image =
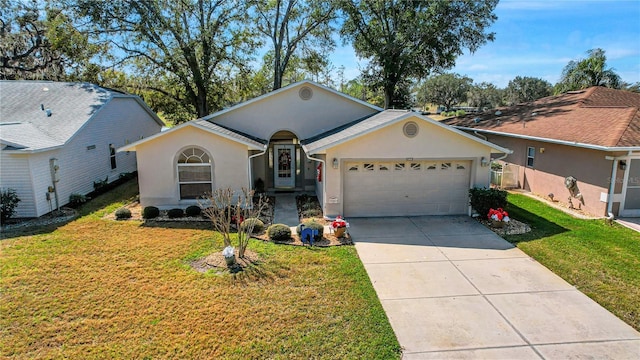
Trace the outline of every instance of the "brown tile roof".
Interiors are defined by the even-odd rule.
[[[534,137],[607,147],[640,147],[640,94],[627,91],[611,89],[603,87],[592,87],[587,89],[544,98],[532,102],[499,109],[501,114],[495,116],[496,110],[481,114],[470,114],[463,117],[444,120],[449,125],[508,134]]]

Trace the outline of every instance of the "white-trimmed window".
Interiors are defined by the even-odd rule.
[[[114,145],[113,144],[109,144],[109,151],[110,165],[112,170],[113,170],[117,168],[116,157],[116,150]]]
[[[177,161],[178,180],[180,195],[180,199],[196,199],[207,193],[212,192],[212,171],[210,157],[206,152],[196,147],[184,149],[179,155]]]
[[[528,147],[527,150],[527,166],[529,167],[533,167],[534,165],[535,151],[535,147]]]

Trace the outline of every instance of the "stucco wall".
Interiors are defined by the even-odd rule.
[[[606,160],[604,156],[616,156],[616,154],[601,151],[556,144],[493,135],[488,137],[489,141],[513,150],[513,153],[503,160],[507,162],[520,165],[519,181],[520,187],[537,195],[547,198],[550,193],[554,193],[554,199],[563,204],[568,204],[569,192],[564,184],[565,177],[574,176],[578,181],[578,187],[583,196],[585,203],[581,208],[586,212],[595,216],[605,216],[607,206],[606,202],[601,201],[601,193],[609,194],[612,160]],[[535,147],[534,163],[532,167],[527,167],[527,147]],[[622,176],[618,173],[617,187],[617,192],[621,191]],[[578,200],[572,199],[573,204],[577,207]],[[620,205],[616,202],[614,208]]]
[[[196,203],[196,200],[179,200],[179,194],[176,163],[179,152],[188,147],[196,146],[208,152],[211,158],[213,173],[213,188],[231,188],[237,190],[243,187],[248,187],[248,146],[226,139],[203,130],[190,126],[186,126],[137,146],[138,172],[139,176],[140,200],[142,206],[157,206],[162,208],[181,207]]]
[[[489,185],[490,168],[479,166],[481,157],[489,158],[491,149],[486,146],[465,137],[429,123],[419,118],[410,118],[341,144],[327,150],[326,154],[327,164],[324,175],[326,183],[326,193],[327,199],[337,199],[337,203],[326,203],[326,214],[343,214],[343,200],[341,171],[344,165],[344,161],[352,159],[393,159],[404,160],[411,157],[415,160],[432,159],[448,159],[471,160],[473,168],[471,172],[470,187],[474,186],[485,187]],[[415,121],[419,127],[419,133],[414,138],[407,138],[403,132],[403,125],[409,121]],[[334,169],[331,164],[333,158],[337,158],[341,164],[338,169]]]
[[[302,140],[371,114],[377,111],[369,107],[310,84],[304,83],[270,96],[211,119],[216,123],[233,128],[263,139],[269,140],[275,132],[285,130],[290,131]],[[302,100],[298,94],[301,86],[309,86],[313,91],[313,96],[308,100]]]

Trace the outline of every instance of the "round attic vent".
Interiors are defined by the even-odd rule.
[[[303,86],[299,91],[299,95],[302,100],[308,100],[312,98],[313,94],[313,92],[311,88],[306,86]]]
[[[406,123],[403,127],[403,131],[405,136],[412,138],[416,136],[419,130],[418,126],[415,122],[411,121]]]

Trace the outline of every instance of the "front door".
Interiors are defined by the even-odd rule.
[[[274,174],[274,188],[295,188],[295,145],[274,145],[274,149],[276,164]]]

